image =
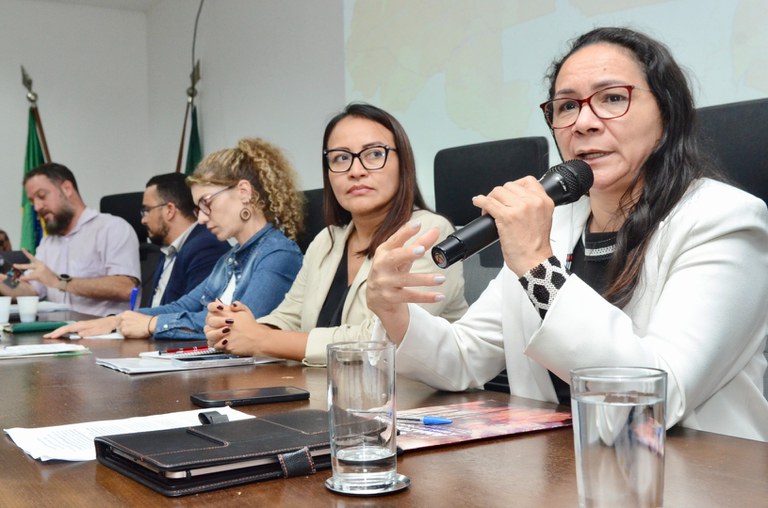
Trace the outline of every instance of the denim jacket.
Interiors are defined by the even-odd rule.
[[[297,245],[269,224],[244,243],[234,247],[216,263],[210,275],[189,293],[174,302],[157,307],[139,309],[144,315],[157,316],[154,339],[205,339],[204,328],[208,304],[222,295],[234,273],[236,280],[233,301],[239,301],[247,305],[256,318],[268,314],[280,303],[291,286],[302,264],[302,255]]]

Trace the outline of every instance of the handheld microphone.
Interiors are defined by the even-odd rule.
[[[456,231],[434,247],[431,252],[434,261],[440,268],[446,268],[458,261],[466,259],[499,239],[494,217],[486,214],[474,220],[464,227]],[[576,201],[589,190],[593,183],[593,173],[589,165],[581,160],[570,160],[549,169],[539,180],[548,196],[553,200],[556,206],[571,203]]]

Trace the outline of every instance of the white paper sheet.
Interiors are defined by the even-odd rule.
[[[117,340],[121,340],[125,338],[121,333],[117,332],[112,332],[112,333],[84,337],[90,340],[91,339],[98,339]],[[83,338],[83,337],[76,333],[65,334],[61,339],[70,340],[79,340]]]
[[[96,454],[93,439],[98,436],[138,432],[201,425],[198,417],[199,413],[212,410],[227,415],[231,422],[254,417],[226,406],[209,409],[202,409],[156,415],[115,420],[107,420],[38,428],[13,428],[4,430],[21,449],[33,458],[43,461],[54,460],[77,461],[96,460]]]
[[[128,374],[139,374],[178,371],[203,368],[217,368],[243,365],[242,363],[234,362],[230,365],[213,363],[214,364],[192,365],[179,365],[178,363],[155,357],[150,357],[143,356],[136,358],[95,358],[96,364],[106,367]],[[268,357],[254,357],[250,363],[255,364],[280,362],[280,359]]]
[[[159,351],[147,351],[139,353],[139,358],[152,359],[158,359],[167,361],[172,360],[175,358],[206,356],[213,354],[226,354],[222,351],[212,350],[210,351],[195,352],[173,353],[167,353]],[[283,361],[282,359],[265,356],[253,356],[253,362],[257,364],[266,363],[273,363]]]
[[[69,305],[65,303],[61,303],[46,301],[40,301],[38,304],[38,313],[56,312],[61,311],[66,311],[70,309]],[[18,304],[11,304],[10,311],[11,314],[18,314]]]
[[[4,346],[0,347],[0,360],[18,358],[26,358],[44,356],[63,356],[85,354],[91,352],[87,348],[81,345],[61,343],[54,343],[50,344],[37,344]]]

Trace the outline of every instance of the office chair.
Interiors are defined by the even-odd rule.
[[[100,209],[101,213],[108,213],[123,218],[129,223],[136,233],[139,241],[139,255],[141,271],[141,292],[140,307],[146,307],[151,305],[153,277],[162,252],[158,246],[149,242],[147,229],[142,225],[140,211],[142,206],[143,192],[130,192],[103,196],[100,201]]]
[[[437,212],[447,217],[458,227],[465,225],[479,216],[480,212],[472,203],[471,198],[476,195],[489,193],[494,187],[527,175],[542,176],[549,166],[548,143],[545,137],[525,137],[461,146],[440,150],[436,155],[434,161],[435,203]],[[503,264],[503,258],[498,241],[479,253],[463,261],[465,281],[465,298],[471,304],[498,273]],[[509,385],[505,369],[485,385],[485,389],[509,393]]]
[[[304,254],[310,243],[319,232],[326,227],[323,215],[323,189],[303,190],[305,198],[305,207],[304,230],[297,240],[297,243]]]
[[[140,213],[143,199],[143,192],[130,192],[103,196],[100,201],[100,211],[103,213],[108,213],[125,219],[135,231],[140,243],[146,242],[148,238],[148,234],[146,229],[141,223],[141,217]]]
[[[768,99],[752,100],[706,107],[698,109],[698,138],[704,150],[708,152],[717,160],[725,174],[731,178],[736,185],[768,202],[768,134],[765,129],[768,124]],[[764,393],[768,398],[768,372],[766,372],[764,383]],[[768,360],[768,345],[764,354]]]
[[[435,156],[434,165],[435,207],[437,212],[447,217],[458,227],[468,224],[480,215],[480,210],[472,204],[471,198],[476,195],[489,193],[494,187],[527,175],[541,176],[548,168],[549,161],[547,140],[543,137],[525,137],[467,145],[440,150]],[[493,268],[490,272],[494,277],[504,262],[498,242],[479,252],[479,260],[468,259],[463,263],[486,268]],[[464,286],[472,292],[467,297],[468,301],[474,301],[490,279],[487,275],[479,280],[483,287]],[[476,282],[477,278],[465,277],[467,283]]]
[[[740,187],[768,202],[768,135],[765,129],[768,124],[768,99],[753,100],[706,107],[698,109],[698,137],[703,149],[711,154],[719,163],[724,171]]]

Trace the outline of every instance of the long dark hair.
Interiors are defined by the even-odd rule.
[[[696,125],[696,112],[686,76],[665,45],[645,35],[629,29],[606,27],[593,30],[575,39],[566,55],[553,63],[548,74],[550,99],[554,97],[556,80],[564,62],[577,51],[587,46],[600,43],[617,45],[629,51],[640,65],[661,113],[663,133],[658,143],[621,199],[620,207],[626,218],[617,235],[617,249],[608,267],[608,286],[604,295],[609,302],[621,307],[629,302],[638,283],[643,262],[649,243],[659,224],[679,202],[693,181],[702,177],[722,178],[718,170],[700,151],[695,133]],[[640,194],[636,201],[631,198],[636,194]]]
[[[362,103],[352,103],[331,119],[326,127],[323,138],[323,151],[328,150],[328,140],[336,125],[343,119],[350,116],[371,120],[383,126],[393,134],[399,165],[399,188],[382,223],[372,238],[369,246],[359,253],[371,258],[377,247],[409,220],[414,209],[428,209],[417,184],[416,177],[415,161],[412,148],[408,137],[400,123],[389,113],[373,105]],[[344,226],[352,220],[351,214],[340,205],[333,192],[329,178],[326,159],[323,154],[322,158],[323,178],[323,216],[327,226]]]

